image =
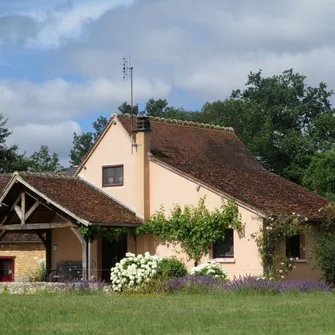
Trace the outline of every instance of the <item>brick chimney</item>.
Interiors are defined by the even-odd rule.
[[[151,134],[150,121],[148,117],[142,116],[138,116],[136,119],[136,127],[135,131],[136,135],[136,141],[135,139],[136,146],[138,177],[138,185],[139,189],[138,202],[138,214],[145,219],[148,219],[150,216],[150,176],[149,165],[150,141]]]

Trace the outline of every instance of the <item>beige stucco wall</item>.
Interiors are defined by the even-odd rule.
[[[198,183],[188,179],[152,161],[148,162],[142,158],[146,150],[142,150],[143,134],[138,135],[139,148],[131,148],[130,136],[116,119],[114,124],[112,125],[81,170],[79,176],[91,183],[116,199],[121,203],[135,212],[139,217],[143,217],[147,209],[147,217],[151,215],[163,205],[167,212],[177,203],[181,205],[192,204],[196,205],[201,197],[206,196],[206,205],[210,210],[220,206],[222,199],[220,195],[209,189],[202,186],[198,188]],[[261,275],[263,270],[257,246],[251,235],[259,231],[261,222],[255,212],[246,206],[240,205],[239,210],[245,227],[244,236],[240,237],[235,230],[234,237],[234,260],[228,259],[217,259],[228,272],[229,277],[248,274],[255,275]],[[194,261],[190,261],[180,245],[170,245],[153,236],[138,236],[135,243],[132,237],[128,237],[128,251],[138,253],[149,252],[163,257],[168,256],[175,256],[184,261],[191,270]],[[102,187],[102,166],[124,164],[124,185],[120,187]],[[310,251],[306,249],[306,261],[296,262],[296,270],[290,273],[289,278],[320,278],[320,271],[314,268],[314,262]],[[66,251],[64,256],[80,259],[80,247],[77,251],[71,250]],[[99,259],[97,245],[92,245],[92,259]],[[203,258],[202,263],[212,259],[212,250]],[[307,237],[306,246],[314,244],[313,237]],[[144,182],[145,172],[149,174],[148,183]],[[97,269],[99,265],[97,260]]]
[[[79,176],[107,193],[135,212],[139,217],[143,217],[144,212],[143,205],[143,194],[148,194],[147,205],[149,205],[148,215],[153,214],[163,204],[167,211],[172,208],[175,203],[182,205],[189,204],[197,204],[201,197],[207,196],[206,204],[210,210],[221,205],[221,200],[220,196],[202,187],[197,191],[197,183],[186,179],[152,162],[149,162],[149,179],[147,185],[150,192],[143,192],[143,169],[139,166],[145,162],[140,156],[144,154],[140,143],[139,149],[131,149],[130,136],[116,119],[116,124],[112,125],[91,155],[81,170]],[[219,260],[227,270],[230,277],[242,274],[250,274],[255,275],[262,274],[262,268],[256,244],[250,235],[259,230],[259,221],[255,213],[240,206],[239,208],[245,227],[245,237],[239,238],[236,232],[234,237],[235,245],[235,258],[233,263],[227,263],[227,260]],[[150,252],[162,256],[170,256],[175,255],[183,260],[190,270],[194,263],[188,259],[180,246],[171,246],[151,236],[137,237],[136,246],[132,241],[128,241],[128,250],[139,253]],[[124,164],[124,185],[120,187],[102,187],[102,167],[108,165],[119,165]],[[207,262],[211,257],[211,253],[202,260]],[[138,142],[143,141],[142,137],[138,136]]]
[[[221,196],[203,187],[198,188],[198,184],[179,175],[156,163],[151,161],[150,164],[150,209],[151,215],[163,205],[167,213],[173,208],[174,204],[178,203],[180,205],[192,204],[196,205],[200,199],[206,196],[206,206],[211,210],[221,205],[222,200]],[[244,237],[239,237],[236,231],[234,233],[234,262],[231,263],[231,259],[217,259],[228,272],[229,277],[237,276],[245,274],[257,275],[261,275],[263,271],[259,255],[257,246],[251,234],[259,231],[260,225],[260,221],[257,214],[251,210],[239,205],[239,211],[241,215],[242,221],[245,226]],[[151,244],[154,252],[158,255],[162,257],[174,255],[184,261],[189,269],[193,266],[193,261],[189,261],[187,256],[182,250],[180,245],[174,246],[165,243],[151,237],[146,237],[153,242],[146,244]],[[212,259],[211,251],[202,261],[206,261]],[[140,252],[145,252],[143,248]]]
[[[131,141],[129,135],[123,127],[118,122],[116,125],[112,125],[81,170],[78,176],[91,183],[116,199],[137,213],[141,212],[141,200],[139,197],[140,177],[139,179],[140,171],[138,165],[139,157],[136,148],[131,149]],[[102,167],[110,165],[121,165],[124,164],[124,185],[115,187],[102,187]]]
[[[319,228],[319,225],[312,225],[311,230],[305,234],[305,241],[304,252],[305,256],[304,259],[299,260],[293,263],[297,267],[288,274],[287,279],[313,279],[318,280],[322,278],[322,274],[320,268],[315,266],[315,257],[312,249],[315,244],[322,233]]]
[[[29,277],[31,277],[33,272],[37,269],[38,265],[38,261],[41,259],[45,260],[45,249],[42,243],[37,242],[35,243],[0,243],[0,257],[2,256],[15,257],[14,264],[14,280],[17,281],[29,280]]]
[[[51,261],[52,269],[56,269],[56,264],[60,262],[71,261],[82,261],[82,248],[80,243],[78,239],[75,235],[70,228],[64,228],[62,229],[53,229],[52,234],[52,240]],[[98,244],[95,240],[91,245],[91,275],[97,277],[98,275]],[[57,251],[54,251],[54,246],[57,246]]]

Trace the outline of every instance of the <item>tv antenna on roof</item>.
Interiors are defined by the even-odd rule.
[[[130,80],[130,91],[131,99],[130,108],[131,126],[132,146],[133,147],[134,146],[133,137],[133,132],[134,134],[133,127],[134,105],[134,98],[133,79],[133,72],[134,68],[131,64],[131,57],[129,54],[128,59],[125,57],[123,57],[123,81],[127,81]]]

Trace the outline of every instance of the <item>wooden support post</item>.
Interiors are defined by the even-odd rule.
[[[1,231],[0,234],[0,242],[3,238],[7,233],[7,231]]]
[[[81,233],[75,228],[71,228],[71,229],[75,235],[76,235],[79,240],[81,244],[82,250],[82,276],[83,280],[87,280],[88,279],[87,272],[87,251],[87,239],[83,237]]]
[[[46,264],[45,263],[46,267],[47,275],[48,277],[51,271],[51,233],[52,233],[51,229],[48,230],[46,230],[46,237],[44,238],[42,233],[40,231],[36,230],[35,232],[39,237],[45,248],[46,252],[46,260],[45,258]],[[6,230],[5,232],[7,232]]]
[[[24,225],[25,223],[26,206],[26,201],[25,194],[23,191],[21,194],[21,225]]]
[[[91,278],[91,244],[90,240],[87,240],[87,276],[90,281]]]
[[[49,275],[52,269],[52,230],[50,229],[46,231],[46,265],[47,275]]]
[[[46,239],[45,239],[40,231],[35,231],[35,232],[38,236],[45,247],[46,249]]]
[[[36,210],[40,203],[37,201],[36,201],[33,206],[29,209],[27,213],[25,213],[25,219],[26,221],[35,210]]]

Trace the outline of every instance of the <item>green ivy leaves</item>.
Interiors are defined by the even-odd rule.
[[[203,256],[207,254],[212,243],[220,239],[224,239],[224,232],[226,228],[232,228],[241,232],[243,228],[237,204],[234,201],[222,202],[221,206],[210,212],[205,205],[205,198],[199,199],[198,206],[188,205],[182,208],[178,204],[173,208],[170,215],[166,215],[164,208],[162,208],[153,215],[150,220],[144,223],[141,227],[137,228],[136,234],[153,234],[169,242],[180,242],[188,256],[197,264]]]

